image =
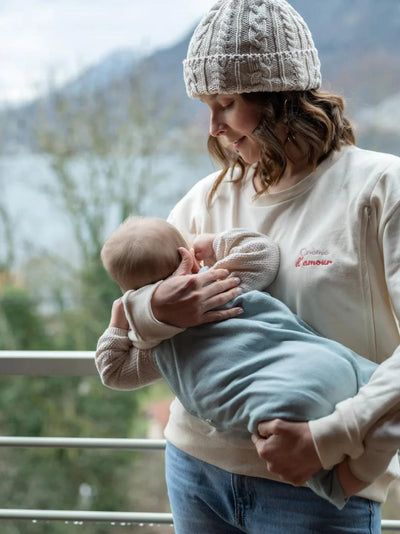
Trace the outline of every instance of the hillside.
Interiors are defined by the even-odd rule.
[[[322,64],[323,83],[345,94],[353,107],[374,105],[395,92],[400,88],[400,63],[398,55],[398,48],[400,41],[400,3],[392,0],[351,0],[331,0],[323,2],[319,0],[291,0],[292,5],[301,13],[311,28],[320,56]]]
[[[400,39],[400,3],[392,0],[351,0],[331,0],[324,2],[320,0],[291,0],[292,5],[301,13],[310,26],[321,58],[324,89],[335,91],[345,95],[351,115],[362,126],[363,136],[372,127],[379,130],[376,120],[372,126],[370,119],[363,123],[365,117],[371,117],[364,112],[370,108],[376,110],[378,122],[386,123],[390,118],[390,107],[380,104],[397,93],[400,86],[400,63],[397,52]],[[152,89],[152,94],[156,94],[159,110],[170,106],[174,111],[169,124],[176,126],[192,122],[193,118],[204,112],[198,104],[187,98],[182,77],[182,61],[185,57],[191,31],[187,37],[173,46],[156,52],[142,59],[132,50],[116,51],[78,75],[76,79],[65,85],[59,92],[74,101],[82,91],[95,97],[100,94],[109,110],[110,120],[118,121],[118,117],[123,111],[129,79],[140,74],[141,84]],[[46,97],[17,108],[6,111],[0,119],[2,123],[2,145],[13,144],[33,145],[34,139],[32,128],[38,106],[46,103]]]

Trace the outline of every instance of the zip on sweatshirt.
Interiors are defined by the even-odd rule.
[[[371,221],[371,208],[368,204],[362,207],[360,237],[360,254],[361,258],[360,265],[360,276],[362,284],[362,296],[364,301],[363,312],[365,319],[365,333],[370,349],[370,359],[376,362],[378,361],[377,354],[377,348],[375,324],[373,309],[373,299],[371,281],[370,265],[369,265],[367,252],[368,234]]]

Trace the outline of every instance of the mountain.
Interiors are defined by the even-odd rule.
[[[364,127],[379,127],[379,129],[388,133],[397,134],[400,130],[400,91],[398,93],[384,100],[377,105],[364,110],[365,111],[360,112],[359,118]]]
[[[385,99],[375,106],[369,107],[361,110],[357,116],[356,120],[358,126],[357,130],[358,136],[366,147],[371,147],[378,151],[387,152],[400,155],[400,92],[399,92]]]
[[[400,2],[391,0],[331,0],[323,2],[319,0],[290,0],[292,5],[306,20],[312,32],[322,63],[323,84],[345,94],[351,105],[355,107],[373,105],[399,90],[400,86],[400,63],[398,53],[400,41]]]
[[[117,50],[106,56],[103,60],[98,63],[88,67],[76,78],[71,81],[66,83],[63,90],[72,94],[80,94],[85,90],[102,89],[107,90],[111,80],[122,80],[128,78],[133,69],[136,69],[142,57],[134,50],[125,48]]]
[[[323,89],[345,94],[351,116],[367,128],[364,111],[369,108],[377,110],[376,120],[385,122],[391,108],[379,104],[397,93],[400,87],[400,63],[397,50],[400,43],[400,3],[396,0],[331,0],[323,2],[319,0],[291,0],[292,4],[306,20],[312,32],[322,62]],[[156,52],[146,57],[140,57],[132,50],[116,51],[97,64],[92,66],[61,88],[60,92],[72,100],[86,90],[94,98],[100,95],[110,112],[110,119],[121,114],[127,99],[128,81],[140,74],[141,83],[152,89],[149,95],[157,95],[156,102],[159,110],[169,106],[175,110],[170,119],[171,125],[176,126],[193,122],[194,118],[200,120],[205,112],[199,104],[187,98],[182,77],[182,62],[185,57],[191,33],[184,39],[173,46]],[[38,108],[47,102],[45,96],[21,107],[5,110],[0,117],[2,125],[1,139],[3,145],[7,142],[29,145],[34,142],[32,128]]]

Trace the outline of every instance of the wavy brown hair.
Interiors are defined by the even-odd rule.
[[[276,125],[282,120],[289,128],[288,139],[299,149],[306,152],[302,155],[307,156],[307,162],[314,168],[334,151],[338,151],[344,145],[355,145],[355,137],[351,123],[344,115],[344,100],[340,96],[316,90],[295,92],[281,92],[243,93],[242,97],[256,106],[261,111],[261,121],[252,135],[262,142],[262,153],[256,168],[255,176],[260,176],[263,189],[256,194],[259,195],[267,191],[270,186],[277,184],[285,171],[288,159],[284,145],[274,132]],[[223,146],[219,139],[210,135],[208,139],[207,147],[212,157],[222,168],[209,195],[208,202],[210,204],[219,186],[230,169],[236,168],[240,170],[234,181],[239,182],[244,178],[249,166],[239,155]]]

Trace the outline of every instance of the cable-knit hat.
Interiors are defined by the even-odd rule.
[[[184,76],[187,92],[191,98],[206,94],[230,94],[250,92],[294,91],[318,88],[321,84],[320,63],[310,30],[302,18],[286,0],[219,0],[201,21],[195,30],[189,45],[187,57],[184,63]]]

